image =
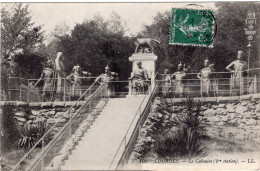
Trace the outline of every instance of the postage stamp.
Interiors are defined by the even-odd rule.
[[[170,32],[170,39],[169,44],[176,45],[183,45],[200,46],[213,47],[213,42],[216,26],[215,28],[214,12],[210,10],[187,9],[174,8],[172,10],[172,18]]]

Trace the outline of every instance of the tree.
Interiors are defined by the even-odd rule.
[[[29,52],[39,45],[43,40],[43,34],[41,31],[41,26],[35,26],[33,22],[31,20],[31,16],[28,7],[28,5],[23,6],[20,2],[19,4],[9,4],[2,7],[1,14],[1,20],[2,18],[1,27],[1,42],[2,48],[1,52],[3,58],[8,58],[10,54],[14,54],[17,52],[15,51]]]
[[[192,66],[192,72],[199,72],[203,65],[203,61],[207,58],[215,64],[216,71],[225,71],[225,67],[232,61],[236,59],[238,49],[239,50],[243,50],[245,55],[244,56],[244,60],[247,61],[246,57],[247,55],[247,49],[246,47],[248,43],[244,30],[245,26],[246,13],[248,9],[253,8],[259,17],[260,4],[252,2],[217,2],[216,5],[218,9],[215,15],[217,26],[217,33],[213,43],[215,44],[213,48],[204,47],[182,46],[177,46],[169,45],[169,34],[171,19],[171,12],[167,11],[164,13],[158,13],[154,18],[153,24],[145,27],[141,34],[145,37],[149,37],[158,39],[161,43],[159,47],[155,48],[155,53],[158,57],[157,63],[157,67],[161,73],[165,68],[172,69],[170,70],[175,71],[179,62],[185,63],[187,65]],[[259,37],[256,36],[252,43],[252,47],[250,63],[251,63],[250,68],[256,67],[257,59],[257,51],[258,47]],[[256,29],[257,31],[259,27],[259,21]]]
[[[118,72],[121,80],[127,80],[130,75],[131,69],[131,64],[128,59],[134,51],[134,46],[133,39],[129,37],[123,36],[123,31],[120,22],[118,15],[115,24],[111,24],[108,20],[104,20],[100,15],[96,15],[92,20],[86,20],[81,24],[77,24],[72,31],[71,35],[67,35],[61,36],[58,44],[57,51],[63,51],[65,58],[65,66],[67,74],[71,72],[73,66],[79,64],[84,70],[92,73],[96,76],[104,72],[105,65],[109,65],[112,71]]]

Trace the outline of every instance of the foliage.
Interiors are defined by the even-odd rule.
[[[2,105],[2,114],[1,112],[2,118],[2,128],[5,139],[12,139],[16,137],[17,135],[17,123],[15,117],[15,113],[13,107],[13,105],[9,104],[4,104],[6,105]]]
[[[191,69],[192,72],[199,72],[203,66],[203,62],[207,57],[213,64],[214,62],[216,71],[225,71],[225,67],[232,61],[236,59],[238,49],[244,51],[244,58],[243,60],[247,61],[247,47],[248,41],[246,37],[244,29],[245,27],[246,11],[252,7],[257,13],[256,18],[259,18],[259,10],[260,5],[254,2],[217,2],[216,6],[218,9],[215,15],[217,26],[217,31],[215,39],[213,48],[202,47],[184,46],[177,46],[169,45],[169,34],[171,19],[171,12],[167,11],[164,13],[158,13],[154,18],[153,24],[148,26],[147,24],[141,34],[144,37],[149,37],[158,39],[161,43],[160,46],[155,48],[155,54],[158,56],[157,65],[159,72],[163,72],[164,69],[167,68],[174,72],[176,71],[178,63],[181,62],[186,64],[186,66],[192,66]],[[250,68],[257,67],[258,47],[257,42],[259,42],[259,36],[256,36],[254,40],[251,42],[252,46],[250,64]],[[259,27],[259,21],[256,28],[257,31]],[[222,65],[215,65],[220,63]]]
[[[35,26],[33,22],[31,20],[31,15],[28,8],[28,5],[22,5],[21,3],[17,4],[16,3],[14,4],[8,4],[3,6],[1,10],[1,41],[2,49],[1,53],[4,58],[8,58],[10,54],[15,54],[17,50],[18,51],[29,52],[33,50],[38,45],[43,42],[43,34],[41,31],[41,26]]]
[[[77,24],[72,31],[71,35],[65,34],[59,36],[59,40],[53,40],[57,42],[49,42],[56,45],[56,52],[61,51],[64,53],[65,59],[65,68],[68,75],[72,71],[73,66],[79,64],[83,70],[91,72],[94,76],[99,75],[104,72],[105,65],[109,65],[112,71],[120,73],[119,74],[120,79],[126,79],[129,77],[131,69],[131,65],[128,59],[134,51],[134,46],[133,39],[128,37],[124,36],[124,23],[121,19],[117,14],[113,13],[112,16],[113,16],[110,20],[106,21],[100,16],[96,16],[91,20],[86,20],[81,24]]]
[[[48,129],[48,124],[43,122],[40,122],[40,121],[35,124],[33,124],[27,123],[23,125],[24,126],[19,128],[19,133],[20,137],[17,141],[16,143],[18,148],[29,148],[33,147],[38,140],[45,134]],[[47,137],[44,142],[45,144],[47,141]],[[41,143],[38,145],[42,145]]]
[[[191,158],[197,156],[205,155],[206,153],[205,147],[203,144],[203,140],[206,136],[206,125],[203,120],[203,115],[201,115],[200,111],[201,104],[198,102],[194,103],[193,99],[188,97],[183,103],[186,107],[186,112],[183,116],[179,116],[179,118],[174,120],[172,128],[168,129],[165,133],[157,137],[155,144],[155,151],[159,156],[163,158],[174,157],[186,157]],[[169,106],[164,110],[169,112]]]

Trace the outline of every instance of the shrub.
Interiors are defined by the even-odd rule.
[[[168,132],[161,136],[157,137],[155,144],[155,151],[159,157],[163,158],[176,157],[186,157],[190,158],[192,157],[206,155],[206,149],[203,143],[203,138],[207,136],[206,131],[206,125],[203,121],[203,115],[200,114],[201,108],[201,102],[196,102],[191,98],[187,97],[183,104],[186,108],[184,116],[179,116],[179,118],[175,120],[175,124]],[[168,107],[168,104],[163,106]],[[169,111],[169,107],[167,110]]]
[[[20,127],[19,132],[20,137],[19,138],[16,142],[18,148],[29,148],[33,147],[38,140],[45,134],[48,128],[48,126],[46,123],[38,121],[35,125],[27,123],[22,127]],[[44,141],[44,144],[46,144],[48,140],[48,138],[47,137]],[[40,142],[39,146],[43,145]]]

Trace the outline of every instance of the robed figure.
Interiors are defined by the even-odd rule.
[[[171,76],[172,77],[169,73],[169,70],[167,69],[165,69],[163,76],[162,88],[162,92],[163,96],[166,96],[170,94],[171,92],[172,80]]]
[[[234,94],[238,95],[243,92],[244,84],[244,76],[245,72],[244,71],[246,66],[246,62],[242,61],[242,57],[243,51],[238,51],[237,58],[237,60],[229,64],[226,68],[228,70],[232,73],[231,75],[231,79],[230,86],[232,90],[232,94]]]
[[[184,88],[183,80],[186,76],[186,74],[182,69],[182,65],[181,62],[178,66],[178,70],[174,73],[173,73],[172,77],[174,80],[175,90],[174,88],[174,93],[176,97],[181,97],[183,96]]]
[[[137,63],[137,69],[134,70],[131,76],[132,81],[132,85],[134,93],[139,93],[137,92],[141,93],[140,92],[144,93],[144,89],[148,84],[148,75],[147,70],[142,67],[142,62],[140,61],[138,62]]]

